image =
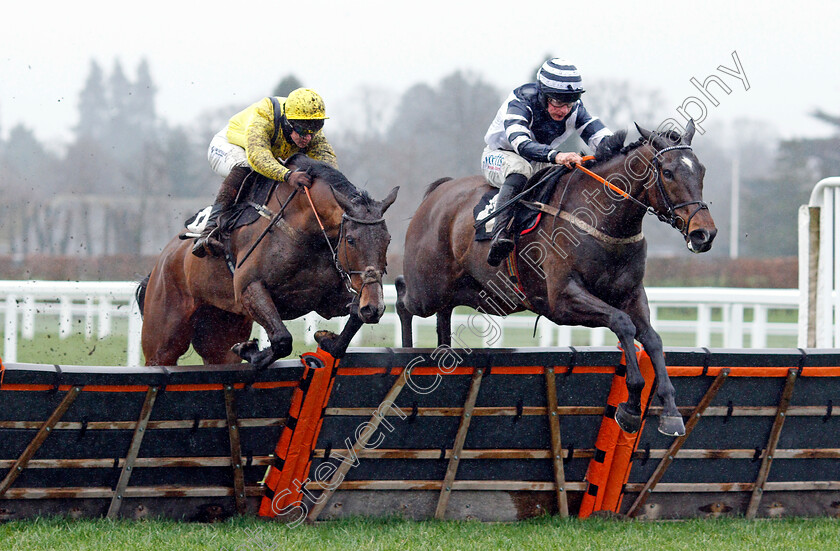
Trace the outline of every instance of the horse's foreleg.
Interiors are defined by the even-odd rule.
[[[255,282],[249,284],[241,293],[241,304],[251,318],[265,329],[270,343],[269,347],[260,351],[254,342],[236,344],[233,348],[234,352],[258,369],[264,369],[277,359],[290,355],[292,348],[292,336],[282,321],[270,294],[261,282]]]
[[[335,358],[339,358],[343,357],[350,342],[362,326],[363,322],[356,312],[352,311],[347,322],[339,335],[329,331],[319,331],[315,333],[314,337],[320,348],[327,352]]]
[[[635,352],[634,338],[636,333],[636,328],[630,316],[624,312],[613,307],[591,294],[582,287],[573,283],[554,302],[551,320],[559,324],[582,325],[590,327],[608,327],[617,337],[625,353],[626,363],[626,373],[625,380],[628,392],[628,400],[617,407],[615,418],[621,429],[631,434],[637,432],[641,425],[641,395],[645,382],[639,368]]]
[[[665,362],[661,337],[651,326],[649,320],[649,309],[646,298],[643,293],[640,299],[636,301],[628,311],[633,320],[637,330],[636,338],[643,346],[650,358],[656,374],[657,384],[657,394],[663,407],[658,429],[661,433],[671,436],[681,436],[685,434],[685,428],[683,420],[675,404],[675,390],[670,380]]]

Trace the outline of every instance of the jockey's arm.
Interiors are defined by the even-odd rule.
[[[284,181],[289,170],[276,159],[271,148],[271,138],[274,133],[274,125],[273,118],[259,108],[246,128],[246,144],[245,149],[248,162],[255,171],[273,180]]]

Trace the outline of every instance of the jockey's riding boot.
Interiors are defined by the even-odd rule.
[[[512,233],[509,227],[513,217],[515,205],[511,205],[500,213],[495,220],[495,230],[487,260],[488,264],[492,266],[498,266],[513,249],[515,245],[513,240]],[[523,174],[511,174],[505,180],[496,198],[496,208],[500,208],[522,190],[528,179]]]
[[[220,214],[226,209],[227,205],[217,202],[212,207],[206,224],[201,234],[195,241],[192,250],[192,254],[200,258],[204,258],[209,250],[212,256],[217,256],[217,248],[210,244],[211,235],[218,227],[218,219]]]
[[[220,214],[234,205],[240,188],[244,180],[250,172],[250,166],[234,166],[223,182],[218,193],[204,229],[193,245],[192,254],[200,258],[204,257],[208,252],[213,256],[224,256],[224,245],[213,234],[218,227],[218,221]]]

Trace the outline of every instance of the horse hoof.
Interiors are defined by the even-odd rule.
[[[685,434],[685,428],[682,416],[660,416],[660,420],[658,428],[659,432],[666,435],[675,437],[684,436]]]
[[[338,335],[333,332],[325,330],[320,330],[315,333],[314,337],[319,347],[326,352],[335,358],[338,358],[337,352],[335,345],[336,340],[338,339]]]
[[[320,347],[323,341],[328,340],[335,340],[338,336],[337,334],[331,331],[325,330],[320,330],[314,333],[314,338]]]
[[[626,403],[622,403],[616,408],[616,412],[614,417],[620,428],[624,431],[632,434],[637,432],[641,425],[641,415],[636,415],[628,411]]]
[[[238,355],[244,360],[250,363],[252,355],[258,351],[258,344],[256,340],[250,340],[242,343],[238,343],[231,347],[231,351]]]

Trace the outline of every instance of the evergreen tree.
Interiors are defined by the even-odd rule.
[[[138,132],[139,137],[145,140],[154,139],[156,123],[155,100],[157,89],[152,80],[147,60],[143,59],[137,67],[137,78],[132,87],[132,92],[128,103],[130,107],[131,126]]]
[[[104,139],[107,132],[108,121],[110,117],[109,110],[109,104],[103,80],[103,73],[99,65],[95,60],[91,60],[89,73],[84,87],[79,96],[79,122],[75,128],[76,137],[98,140]]]
[[[109,80],[110,115],[109,127],[106,139],[106,147],[112,150],[115,157],[121,161],[129,161],[139,153],[141,144],[136,141],[136,131],[132,124],[131,102],[132,87],[125,75],[120,61],[116,59]]]
[[[304,87],[303,85],[294,75],[290,74],[282,79],[273,90],[272,95],[282,97],[287,97],[293,90]]]

